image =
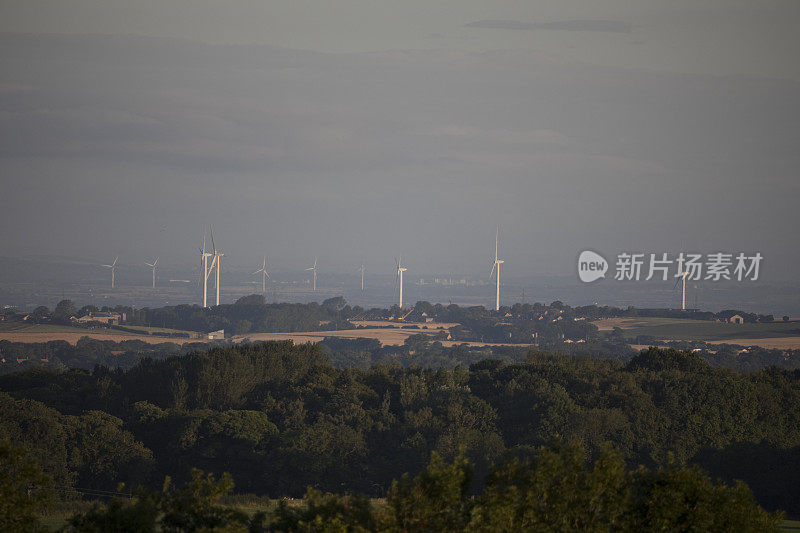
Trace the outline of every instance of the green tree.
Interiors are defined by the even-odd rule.
[[[56,306],[53,312],[53,319],[58,322],[63,323],[68,323],[71,317],[77,315],[77,310],[74,304],[71,300],[66,299],[59,302]]]
[[[474,508],[470,531],[607,531],[611,529],[621,529],[624,523],[628,493],[626,470],[622,456],[607,446],[602,448],[598,457],[593,461],[587,463],[583,447],[575,443],[569,445],[557,444],[548,448],[540,448],[534,457],[522,460],[515,458],[504,461],[490,474],[485,491]]]
[[[169,479],[166,480],[161,500],[161,509],[164,514],[160,522],[161,530],[165,532],[173,532],[209,530],[226,526],[234,527],[240,525],[244,528],[248,521],[247,515],[240,511],[219,505],[219,499],[233,490],[234,484],[231,474],[225,473],[217,480],[213,474],[205,474],[196,468],[191,470],[191,480],[180,490],[171,492]]]
[[[156,494],[142,490],[134,501],[126,499],[115,499],[109,502],[107,506],[97,504],[85,513],[80,513],[70,518],[64,530],[70,532],[93,533],[103,533],[112,531],[116,533],[154,533],[157,529],[157,519],[159,515],[158,499]]]
[[[628,529],[634,531],[737,531],[766,532],[776,531],[783,517],[782,513],[770,514],[757,505],[749,488],[740,481],[731,487],[721,483],[716,484],[697,467],[678,468],[671,465],[654,472],[641,468],[631,475],[632,495],[627,523]]]
[[[375,531],[377,526],[375,513],[368,498],[358,495],[347,495],[343,496],[325,493],[309,487],[306,492],[303,506],[289,506],[285,500],[281,500],[271,517],[270,530],[275,531],[307,531],[339,533]],[[263,516],[256,519],[267,518]]]
[[[419,531],[462,531],[469,521],[471,505],[467,495],[472,475],[472,469],[464,455],[460,454],[450,463],[445,462],[436,452],[432,452],[430,462],[423,472],[412,479],[405,473],[399,481],[394,481],[387,496],[387,504],[383,518],[384,527],[410,532]]]
[[[47,490],[51,482],[49,477],[42,473],[38,465],[29,455],[25,448],[14,446],[5,440],[0,440],[0,531],[28,532],[47,531],[39,522],[38,515],[43,508],[47,506],[51,498],[51,493]]]
[[[99,533],[108,531],[123,532],[147,532],[160,531],[169,533],[211,531],[244,532],[248,531],[249,520],[246,514],[236,509],[219,505],[219,499],[223,496],[229,494],[233,488],[233,480],[227,472],[218,479],[212,474],[206,474],[194,468],[191,473],[191,479],[179,491],[172,488],[170,478],[166,478],[162,489],[159,493],[142,488],[135,500],[114,500],[104,507],[96,506],[88,512],[75,515],[68,522],[67,531]]]

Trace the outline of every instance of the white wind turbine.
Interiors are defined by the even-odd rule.
[[[499,259],[498,255],[499,245],[499,226],[496,235],[495,256],[494,261],[490,275],[490,277],[495,274],[495,268],[496,270],[496,301],[495,310],[499,312],[499,303],[500,281],[500,265],[505,262]]]
[[[677,287],[678,283],[682,283],[682,308],[681,306],[682,311],[685,311],[685,307],[686,285],[686,278],[689,273],[688,271],[684,271],[676,275],[680,277],[680,279],[676,280],[676,283],[673,289]]]
[[[203,271],[201,274],[201,282],[203,286],[203,306],[204,308],[208,307],[207,302],[207,284],[209,276],[214,265],[214,261],[209,269],[208,258],[213,256],[206,251],[206,235],[204,231],[203,241],[203,245],[200,250],[201,254],[201,266]]]
[[[314,261],[314,265],[311,267],[304,270],[308,271],[312,271],[313,273],[313,291],[316,291],[317,269],[317,259],[315,255]]]
[[[210,228],[213,252],[214,260],[213,258],[211,269],[216,268],[216,278],[215,282],[216,296],[216,305],[219,306],[220,304],[220,280],[221,262],[221,258],[224,254],[218,251],[215,246],[213,230],[213,225],[211,225]]]
[[[111,288],[115,288],[115,270],[118,258],[118,256],[117,256],[111,265],[104,264],[103,267],[110,268],[111,270]]]
[[[397,271],[396,280],[399,279],[399,306],[402,310],[403,306],[403,273],[408,269],[401,266],[401,256],[397,261]]]
[[[685,311],[686,282],[686,279],[689,274],[686,270],[684,254],[682,251],[679,255],[678,261],[681,271],[675,276],[681,278],[677,280],[673,290],[677,287],[678,283],[682,282],[682,305],[681,310]]]
[[[364,288],[364,283],[365,267],[363,263],[362,262],[360,269],[359,268],[361,275],[361,289],[363,292]]]
[[[155,288],[156,276],[155,274],[156,268],[159,258],[157,257],[153,263],[149,263],[145,262],[146,265],[152,267],[152,287]]]
[[[270,277],[269,276],[266,270],[266,256],[264,256],[264,259],[261,268],[253,273],[253,275],[261,273],[262,275],[262,294],[265,293],[266,283],[266,279]]]

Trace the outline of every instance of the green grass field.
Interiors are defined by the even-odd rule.
[[[632,338],[641,335],[649,335],[658,339],[675,340],[720,341],[739,338],[772,338],[800,336],[800,324],[796,322],[786,322],[778,321],[770,323],[739,324],[683,319],[654,318],[639,318],[632,324],[623,326],[625,338]]]
[[[127,329],[131,330],[135,330],[144,333],[142,334],[163,333],[171,334],[176,333],[183,333],[188,334],[197,333],[192,331],[158,327],[139,326],[123,324],[122,326]],[[114,331],[113,328],[109,331]]]

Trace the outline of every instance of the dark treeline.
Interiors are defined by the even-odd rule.
[[[111,312],[125,317],[121,322],[128,326],[143,326],[202,332],[209,332],[224,329],[229,334],[243,334],[256,331],[287,332],[300,331],[332,330],[354,327],[346,321],[348,316],[364,311],[359,308],[350,308],[342,297],[329,298],[321,304],[314,302],[306,304],[280,303],[266,304],[263,295],[250,295],[239,299],[234,303],[205,308],[195,304],[188,304],[155,308],[134,308],[130,306],[102,307],[88,305],[78,309],[71,300],[60,301],[53,311],[42,305],[29,314],[8,310],[4,311],[4,319],[8,321],[26,321],[32,323],[50,323],[70,325],[79,325],[72,319],[99,312]]]
[[[589,321],[607,318],[629,318],[642,317],[679,318],[712,321],[717,320],[726,321],[731,317],[738,314],[747,322],[773,322],[773,315],[765,315],[736,310],[723,310],[716,313],[708,311],[657,308],[649,309],[631,306],[624,308],[597,305],[571,306],[557,300],[549,304],[541,303],[517,303],[510,306],[503,306],[497,311],[480,306],[462,307],[455,305],[432,304],[424,301],[417,302],[414,307],[414,314],[424,313],[444,322],[462,322],[494,316],[506,316],[524,320],[552,319],[561,316],[565,319],[584,319]],[[395,306],[389,310],[371,309],[362,314],[367,318],[382,318],[401,315],[400,309]]]
[[[466,367],[428,369],[381,363],[367,369],[334,367],[325,357],[323,346],[278,342],[215,348],[208,352],[156,360],[145,358],[128,370],[99,367],[92,371],[35,369],[0,377],[0,436],[27,446],[59,484],[113,490],[118,482],[159,484],[166,474],[185,481],[191,467],[232,474],[240,491],[279,496],[303,494],[307,486],[338,493],[350,491],[373,496],[384,495],[403,472],[421,472],[432,451],[451,461],[462,449],[476,471],[472,491],[481,491],[491,464],[506,454],[521,454],[559,439],[581,441],[590,457],[597,457],[606,442],[611,442],[630,465],[698,464],[728,481],[740,477],[754,488],[757,500],[767,509],[783,509],[800,516],[798,485],[775,464],[797,464],[800,447],[800,372],[769,368],[749,375],[712,367],[694,353],[651,349],[626,361],[528,353],[524,362],[480,361]]]
[[[197,305],[183,305],[151,309],[147,308],[135,310],[126,321],[127,325],[154,326],[193,331],[208,332],[223,329],[229,334],[237,335],[252,332],[285,332],[346,329],[354,327],[346,321],[352,310],[341,297],[326,300],[321,304],[314,302],[307,304],[280,303],[266,304],[263,295],[251,295],[239,299],[233,304],[225,304],[205,309]]]
[[[134,366],[142,357],[161,358],[173,355],[183,355],[208,348],[208,344],[200,342],[180,344],[169,342],[153,344],[138,340],[111,341],[94,339],[87,336],[80,339],[74,345],[62,340],[51,341],[40,343],[24,343],[0,340],[0,355],[5,361],[0,367],[0,374],[44,366],[51,369],[78,368],[90,370],[99,365],[114,368],[118,367],[127,368]]]
[[[358,306],[351,306],[341,297],[330,298],[322,303],[297,304],[283,303],[267,304],[263,296],[254,294],[240,298],[233,304],[225,304],[208,308],[188,304],[151,309],[123,306],[98,308],[90,305],[77,309],[71,300],[62,300],[53,311],[42,305],[27,315],[10,309],[3,312],[4,319],[12,321],[24,319],[36,323],[76,324],[74,318],[100,312],[113,312],[125,317],[123,321],[126,326],[149,326],[199,332],[225,330],[228,335],[241,335],[253,332],[321,331],[352,328],[351,319],[395,319],[408,314],[396,306],[386,309],[364,309]],[[774,317],[735,310],[726,310],[716,313],[691,310],[621,308],[595,305],[571,307],[562,302],[523,304],[502,307],[497,311],[480,306],[464,307],[419,301],[407,318],[411,323],[427,316],[439,322],[451,322],[461,324],[449,331],[454,340],[496,342],[531,343],[537,340],[552,342],[566,339],[587,341],[598,337],[597,328],[589,323],[596,319],[622,317],[659,317],[725,321],[737,313],[746,322],[772,322]]]
[[[90,370],[99,365],[111,368],[131,368],[143,357],[158,359],[208,349],[219,342],[194,342],[181,345],[170,342],[152,344],[138,340],[115,341],[93,339],[87,336],[72,345],[64,341],[50,341],[43,343],[22,343],[0,340],[0,375],[43,366],[50,369],[78,368]],[[506,363],[525,362],[530,346],[471,346],[463,343],[445,347],[432,336],[421,333],[408,337],[402,346],[382,346],[378,340],[366,338],[350,339],[327,337],[320,343],[324,354],[334,366],[367,369],[373,365],[398,363],[403,366],[418,366],[424,368],[453,368],[457,366],[467,366],[487,358],[498,359]],[[800,368],[800,350],[784,350],[711,344],[694,341],[670,341],[665,344],[680,350],[695,350],[697,354],[713,366],[745,372],[754,372],[770,366],[791,369]],[[626,360],[639,353],[630,347],[626,338],[611,332],[603,337],[580,343],[559,341],[552,342],[538,341],[537,350],[565,355]]]
[[[182,355],[208,349],[223,342],[196,342],[180,344],[169,342],[152,344],[139,340],[112,341],[95,339],[87,336],[80,339],[73,345],[65,341],[51,341],[40,343],[24,343],[0,340],[0,356],[4,362],[0,364],[0,375],[40,367],[57,370],[65,368],[78,368],[90,370],[99,365],[111,368],[131,368],[142,358],[161,359],[175,355]],[[459,365],[466,366],[486,358],[496,358],[510,362],[525,361],[530,346],[497,346],[485,347],[462,344],[446,347],[429,335],[421,333],[408,337],[402,346],[383,345],[376,339],[368,338],[346,339],[335,337],[327,337],[320,343],[324,354],[334,366],[352,366],[366,369],[375,364],[399,363],[404,366],[415,365],[426,368],[452,368]],[[596,340],[592,342],[579,344],[541,343],[541,349],[567,354],[626,359],[638,353],[623,343]]]

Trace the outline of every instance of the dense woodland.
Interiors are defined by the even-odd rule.
[[[524,457],[554,442],[580,442],[587,457],[598,461],[609,442],[632,470],[639,464],[653,469],[696,464],[729,483],[741,478],[751,487],[758,502],[768,510],[785,509],[792,516],[800,516],[800,495],[794,474],[800,469],[800,372],[770,368],[747,374],[712,367],[695,353],[650,349],[626,361],[530,352],[519,362],[486,359],[452,369],[380,364],[364,368],[333,366],[320,345],[279,342],[215,348],[206,352],[157,359],[145,358],[129,369],[57,370],[38,368],[0,377],[0,437],[28,448],[57,487],[114,490],[120,485],[160,487],[167,474],[177,483],[189,481],[191,468],[234,476],[237,491],[280,496],[303,496],[308,486],[327,492],[384,496],[392,491],[392,480],[423,471],[434,451],[445,461],[454,461],[462,452],[473,473],[466,494],[486,494],[491,485],[487,473],[505,457]]]

